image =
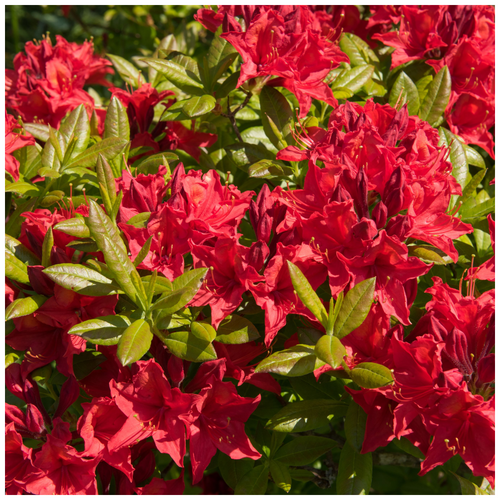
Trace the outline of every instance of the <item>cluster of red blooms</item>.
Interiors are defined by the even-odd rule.
[[[372,38],[396,49],[392,56],[392,68],[416,59],[425,59],[437,72],[446,65],[450,71],[452,82],[452,93],[444,115],[452,132],[462,137],[467,143],[481,146],[494,158],[492,134],[488,130],[494,125],[495,113],[495,27],[493,6],[435,6],[420,9],[414,6],[388,7],[372,7],[377,14],[369,20],[389,26],[393,23],[400,23],[399,30],[374,35]]]
[[[306,7],[222,6],[217,12],[201,8],[196,18],[210,31],[223,26],[222,36],[236,48],[243,58],[238,87],[260,76],[270,85],[285,87],[299,99],[301,117],[306,116],[314,98],[334,106],[326,129],[311,126],[294,134],[298,144],[279,151],[278,160],[309,163],[303,189],[269,189],[265,183],[258,195],[222,181],[217,171],[185,170],[181,162],[166,184],[167,169],[162,165],[156,174],[133,176],[125,169],[115,188],[124,194],[115,222],[127,239],[132,262],[152,237],[150,249],[138,269],[156,271],[172,281],[184,272],[185,256],[191,256],[193,268],[210,268],[190,307],[210,306],[214,329],[246,300],[253,301],[265,312],[265,342],[230,345],[215,343],[218,359],[203,363],[188,384],[185,376],[190,363],[175,357],[155,336],[150,351],[154,358],[123,367],[116,357],[116,346],[96,346],[106,360],[87,377],[77,380],[72,358],[86,350],[86,340],[66,332],[81,321],[114,314],[119,296],[88,297],[56,285],[43,272],[43,265],[27,265],[30,284],[23,287],[48,298],[33,314],[13,319],[15,327],[5,339],[10,348],[25,352],[22,363],[12,363],[6,370],[7,390],[26,403],[26,412],[6,403],[6,485],[8,494],[97,494],[96,471],[106,494],[114,477],[117,494],[182,494],[185,474],[170,482],[159,478],[139,487],[155,471],[155,450],[168,455],[182,469],[188,440],[193,484],[199,483],[217,449],[234,459],[260,458],[243,427],[261,399],[240,397],[228,377],[280,395],[280,385],[271,375],[255,373],[252,361],[270,347],[291,313],[301,315],[319,331],[326,331],[295,293],[286,261],[296,264],[315,290],[326,281],[334,298],[368,278],[376,277],[375,301],[365,322],[343,340],[350,369],[367,360],[393,369],[394,384],[377,389],[347,390],[368,415],[363,452],[369,452],[405,436],[425,454],[422,475],[458,453],[475,475],[486,477],[494,486],[494,353],[494,289],[477,297],[474,292],[475,279],[494,281],[494,259],[469,272],[467,297],[435,278],[424,315],[406,339],[404,333],[420,279],[432,266],[409,254],[409,239],[426,242],[458,261],[453,241],[474,229],[449,212],[451,196],[461,194],[461,187],[453,177],[448,148],[440,146],[438,130],[406,111],[368,101],[364,106],[349,102],[339,106],[325,80],[330,70],[349,60],[335,43],[343,31],[365,32],[393,48],[393,67],[415,59],[426,59],[437,71],[445,64],[450,68],[453,88],[446,118],[453,132],[493,154],[490,128],[494,118],[494,11],[488,7],[370,7],[374,15],[366,24],[355,7],[334,8],[332,12]],[[54,47],[49,40],[26,44],[26,53],[15,57],[15,71],[7,71],[7,105],[26,121],[40,120],[57,128],[66,113],[83,102],[92,111],[95,102],[82,86],[89,83],[103,83],[110,63],[92,54],[92,43],[76,46],[59,37]],[[166,109],[174,102],[172,91],[159,92],[146,83],[133,93],[111,87],[111,92],[125,105],[130,123],[131,149],[149,148],[146,154],[182,148],[197,160],[202,147],[213,145],[218,136],[187,129],[179,122],[159,121],[151,132],[155,106],[162,102]],[[87,205],[57,210],[38,209],[25,213],[19,240],[38,262],[47,230],[54,229],[50,264],[75,263],[75,250],[67,244],[76,239],[53,227],[77,214],[89,217]],[[59,372],[67,377],[51,417],[45,409],[32,373],[54,361]],[[19,166],[11,153],[35,140],[14,132],[18,123],[7,114],[7,169],[16,180]],[[81,388],[91,398],[72,433],[62,417],[79,396]],[[239,225],[246,216],[256,234],[250,246],[240,243]],[[16,299],[20,290],[6,280],[6,305]],[[133,216],[150,213],[145,226],[127,224]],[[22,438],[44,441],[39,448],[27,448]],[[85,444],[82,452],[73,446],[80,437]],[[494,243],[494,221],[489,217],[490,233]],[[318,377],[331,368],[327,365],[314,373]],[[299,343],[295,334],[285,346]],[[96,260],[104,261],[101,252],[93,253]],[[400,21],[399,32],[388,31]],[[391,316],[400,323],[391,329]]]

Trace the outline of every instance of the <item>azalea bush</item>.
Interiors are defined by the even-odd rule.
[[[55,33],[25,44],[6,71],[6,253],[6,490],[8,494],[492,494],[494,487],[494,77],[494,8],[485,6],[327,6],[246,6],[142,8],[152,32],[127,48],[127,36],[113,42],[122,53],[104,52],[103,39],[75,41]],[[58,15],[83,19],[85,8],[68,7]],[[108,8],[104,17],[108,23],[128,10]]]

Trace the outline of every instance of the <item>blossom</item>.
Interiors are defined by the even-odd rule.
[[[13,116],[6,113],[5,114],[5,166],[6,170],[12,177],[15,181],[19,181],[19,162],[12,154],[13,152],[26,146],[35,144],[35,139],[31,134],[23,135],[14,131],[20,127],[18,123]]]

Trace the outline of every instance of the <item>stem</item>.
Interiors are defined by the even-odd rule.
[[[227,117],[230,121],[234,131],[238,138],[239,142],[243,143],[244,142],[242,138],[236,123],[235,115],[248,104],[252,96],[252,92],[248,92],[245,99],[242,104],[241,104],[233,111],[231,111],[230,106],[230,102],[229,97],[227,102],[228,112],[227,114],[221,113],[222,116]]]

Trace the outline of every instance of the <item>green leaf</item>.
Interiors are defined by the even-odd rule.
[[[157,276],[155,284],[155,288],[154,295],[162,293],[167,292],[167,293],[172,291],[172,283],[166,278],[161,276]],[[150,280],[152,279],[152,275],[148,275],[141,278],[144,284],[149,285]]]
[[[239,143],[224,147],[229,158],[235,163],[237,167],[247,172],[248,170],[248,166],[264,159],[276,161],[276,155],[269,151],[264,147],[259,145],[247,143]]]
[[[29,315],[35,312],[47,299],[47,297],[40,295],[34,295],[23,298],[20,298],[15,300],[6,308],[5,313],[5,320],[7,321],[11,319],[17,318]]]
[[[171,152],[163,152],[158,154],[149,156],[142,160],[137,167],[137,172],[147,174],[157,174],[159,165],[163,165],[167,167],[167,171],[169,171],[168,162],[178,160],[178,155]]]
[[[182,110],[188,117],[193,118],[206,114],[213,110],[215,106],[216,102],[215,97],[206,94],[201,96],[195,96],[183,102]]]
[[[424,100],[428,92],[429,85],[431,84],[433,80],[433,75],[429,74],[417,80],[416,83],[417,91],[418,89],[420,103],[422,103]]]
[[[352,92],[353,95],[363,87],[371,77],[375,69],[373,65],[367,64],[362,64],[349,70],[334,81],[332,87],[334,94],[336,89],[346,89]]]
[[[212,344],[209,340],[204,340],[199,338],[190,332],[184,331],[172,333],[166,337],[163,337],[162,340],[169,349],[175,356],[188,361],[195,362],[203,362],[217,359],[217,354]]]
[[[275,160],[264,159],[255,163],[248,168],[248,173],[250,177],[267,179],[265,178],[272,178],[284,175],[284,171],[281,164]]]
[[[460,484],[461,490],[462,495],[488,495],[488,492],[480,488],[475,484],[468,480],[452,472],[452,473],[456,478]]]
[[[310,346],[300,344],[287,349],[274,353],[259,363],[255,370],[256,373],[274,373],[291,377],[301,376],[310,373],[324,365],[325,363],[318,359],[315,354],[314,349]]]
[[[120,75],[123,80],[134,88],[138,88],[145,84],[146,82],[144,77],[138,69],[131,63],[127,60],[119,56],[110,54],[109,53],[105,55],[111,59],[111,60],[115,68]]]
[[[90,237],[90,231],[83,218],[77,217],[62,221],[54,226],[54,230],[60,231],[71,236],[82,238],[86,238]]]
[[[299,343],[314,347],[319,340],[324,334],[320,331],[313,328],[297,328]]]
[[[215,341],[225,344],[242,344],[257,340],[260,336],[259,332],[255,326],[250,321],[243,317],[234,314],[225,318],[220,324],[217,330],[217,334]]]
[[[291,488],[291,483],[292,481],[288,467],[280,462],[272,460],[270,463],[270,468],[271,476],[276,485],[281,489],[288,493]]]
[[[474,175],[465,187],[462,192],[462,196],[457,199],[457,204],[460,202],[464,202],[470,198],[470,197],[475,195],[476,190],[485,176],[487,169],[482,169]]]
[[[93,351],[89,351],[87,350],[80,354],[75,355],[73,358],[73,369],[75,376],[77,380],[81,380],[87,376],[95,370],[102,363],[107,359],[102,353]]]
[[[300,269],[290,261],[287,261],[291,279],[293,286],[298,296],[302,302],[314,315],[322,325],[326,328],[328,321],[328,316],[326,310],[321,301]]]
[[[360,454],[346,441],[342,450],[340,457],[338,473],[336,484],[336,490],[338,495],[365,495],[369,494],[372,480],[372,476],[373,466],[371,453],[364,454]]]
[[[365,65],[366,63],[365,59],[356,45],[347,35],[346,33],[343,33],[341,37],[339,42],[340,48],[349,58],[351,66],[356,66]]]
[[[134,260],[133,263],[134,267],[138,267],[144,260],[147,256],[150,250],[153,236],[152,234],[146,241]]]
[[[254,461],[250,459],[243,459],[235,460],[223,453],[219,453],[218,458],[218,463],[220,474],[228,486],[234,490],[239,481],[254,468]]]
[[[347,293],[343,301],[336,321],[334,335],[340,339],[344,337],[360,326],[366,318],[370,310],[374,294],[376,278],[372,277],[359,283]]]
[[[402,108],[405,103],[408,105],[408,113],[410,116],[417,115],[420,107],[420,99],[418,90],[412,79],[402,70],[393,85],[389,98],[389,104],[396,109],[396,104],[398,104],[397,110]]]
[[[422,260],[426,262],[433,262],[439,265],[445,265],[448,263],[444,260],[443,256],[438,253],[434,247],[426,246],[423,245],[419,246],[414,245],[410,245],[408,248],[408,255],[417,257]]]
[[[226,97],[229,93],[235,89],[240,75],[240,71],[237,71],[224,80],[220,85],[218,83],[216,86],[216,90],[215,95],[216,99],[222,99]]]
[[[59,131],[67,145],[70,143],[72,137],[75,137],[75,144],[70,157],[76,156],[85,151],[88,145],[90,138],[90,124],[87,112],[83,104],[82,104],[72,111],[64,121],[59,130]]]
[[[21,181],[17,181],[6,185],[5,190],[7,192],[12,192],[28,196],[35,196],[41,193],[38,187],[31,183]]]
[[[467,222],[472,221],[476,218],[484,217],[489,214],[494,212],[495,208],[495,198],[491,198],[477,205],[470,207],[465,208],[462,210],[460,212],[463,222]]]
[[[332,416],[340,416],[344,415],[347,409],[346,405],[330,399],[299,401],[287,405],[274,415],[266,425],[266,428],[278,432],[303,432],[321,427],[327,425]]]
[[[116,283],[94,270],[79,264],[58,264],[42,270],[52,281],[65,288],[77,292],[80,294],[90,296],[99,296],[112,295],[118,293]]]
[[[23,126],[24,130],[32,135],[37,139],[43,142],[48,142],[49,138],[49,126],[44,124],[36,123],[24,123]]]
[[[364,362],[358,364],[355,368],[350,371],[350,375],[353,381],[361,387],[370,389],[379,388],[394,382],[391,370],[384,366],[376,363],[368,362]]]
[[[19,171],[22,176],[27,179],[31,179],[36,176],[38,171],[42,166],[41,162],[42,158],[41,152],[43,151],[39,144],[35,144],[24,147],[25,155],[21,161],[20,159],[20,167]]]
[[[195,321],[191,323],[191,333],[197,338],[208,342],[212,342],[216,337],[216,332],[214,328],[208,323],[204,322],[197,322]]]
[[[198,80],[193,78],[193,77],[197,78],[195,74],[181,65],[171,60],[148,58],[140,59],[163,75],[178,88],[189,94],[196,95],[200,95],[204,94],[203,85]]]
[[[48,268],[51,264],[51,252],[54,244],[54,240],[52,227],[49,227],[45,235],[42,246],[42,260],[41,262],[43,267]]]
[[[100,154],[106,159],[110,160],[119,154],[127,142],[117,137],[109,137],[95,144],[73,159],[69,164],[65,166],[65,170],[76,167],[94,167]]]
[[[453,166],[452,174],[455,178],[462,188],[464,188],[467,181],[468,171],[468,164],[466,154],[463,146],[457,137],[448,130],[441,127],[439,129],[440,140],[439,145],[443,145],[449,148],[450,152],[449,160]],[[457,197],[456,195],[451,198],[455,200]],[[453,201],[453,206],[455,202]]]
[[[266,493],[269,477],[269,468],[268,463],[255,467],[242,478],[235,487],[234,494],[237,495],[262,495]]]
[[[406,453],[415,457],[421,460],[423,460],[426,458],[424,454],[421,450],[405,437],[400,438],[402,439],[395,439],[391,442],[393,443]]]
[[[107,109],[104,127],[104,133],[103,138],[106,139],[110,137],[115,137],[125,141],[130,141],[130,129],[128,117],[126,109],[119,99],[115,96],[111,100]]]
[[[290,380],[293,389],[300,397],[306,400],[325,399],[330,399],[334,400],[341,397],[344,394],[343,383],[327,374],[323,376],[317,381],[313,374],[310,374],[303,377],[294,378]]]
[[[140,283],[140,278],[137,272],[129,258],[127,251],[118,231],[111,221],[106,215],[98,204],[94,200],[90,200],[90,205],[88,221],[90,232],[104,256],[106,264],[112,273],[116,281],[132,301],[144,309],[146,308],[146,299],[144,289],[137,289],[133,279],[134,275]]]
[[[6,277],[17,282],[25,284],[30,284],[29,278],[27,272],[27,266],[13,255],[11,252],[7,251],[5,253],[5,273]]]
[[[149,324],[143,319],[139,319],[134,322],[124,331],[119,340],[116,354],[121,364],[125,366],[141,359],[148,351],[152,341],[153,337]]]
[[[334,440],[328,438],[312,436],[300,436],[282,446],[276,453],[274,459],[279,461],[287,465],[298,466],[302,466],[307,465],[313,462],[325,453],[338,445]]]
[[[486,165],[484,160],[482,156],[475,149],[468,145],[463,145],[466,155],[468,164],[476,166],[482,169],[486,169]]]
[[[263,127],[266,135],[277,149],[282,149],[282,141],[289,143],[291,137],[290,124],[293,114],[293,112],[287,100],[281,92],[272,87],[264,86],[260,94],[260,101],[262,121]],[[270,120],[280,132],[281,137],[276,134],[274,129],[271,125]]]
[[[54,149],[56,155],[59,162],[63,162],[64,154],[66,148],[66,144],[64,140],[58,131],[49,126],[49,140],[50,144]],[[63,150],[64,147],[64,152]]]
[[[451,90],[451,76],[448,67],[444,66],[435,76],[432,82],[429,86],[426,96],[421,105],[419,113],[419,117],[423,120],[427,121],[430,125],[434,126],[443,113],[449,101]]]
[[[343,359],[346,354],[346,350],[338,338],[333,336],[325,335],[320,338],[315,347],[315,353],[318,358],[328,364],[334,369],[342,365]]]
[[[354,94],[351,89],[339,87],[333,91],[333,94],[336,99],[348,99],[354,95]]]
[[[110,315],[91,319],[78,324],[72,327],[67,333],[70,334],[79,336],[97,345],[117,345],[120,337],[131,324],[130,320],[126,316],[116,315]]]
[[[222,32],[222,26],[220,26],[215,33],[207,55],[207,60],[209,71],[210,69],[209,75],[208,90],[212,92],[216,83],[223,74],[235,60],[238,55],[238,53],[232,45],[220,36]]]
[[[32,266],[36,265],[40,265],[40,261],[37,256],[19,241],[6,233],[5,238],[5,249],[15,256],[18,259],[25,264]]]
[[[351,401],[347,410],[344,427],[346,438],[349,443],[355,451],[359,453],[361,451],[364,439],[367,418],[367,414],[365,412],[355,401]]]

